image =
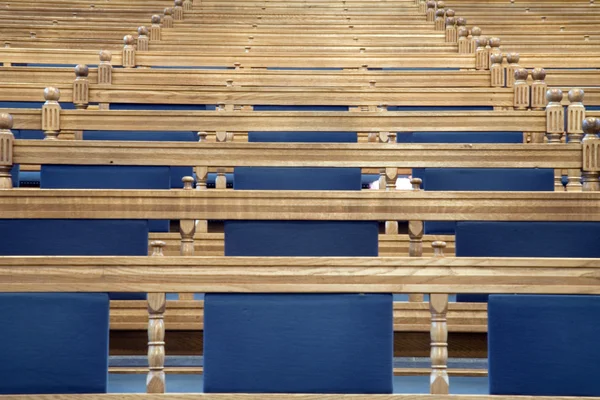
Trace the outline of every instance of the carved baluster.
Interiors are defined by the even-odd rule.
[[[89,83],[88,79],[89,71],[88,67],[85,65],[77,65],[75,68],[75,72],[76,78],[73,84],[73,102],[76,109],[87,109],[89,102]]]
[[[424,225],[423,221],[409,221],[408,224],[409,246],[409,257],[423,257],[423,243]],[[421,190],[422,179],[418,178],[412,178],[411,181],[413,191],[417,191]],[[424,294],[409,294],[409,302],[424,302]]]
[[[60,119],[61,107],[58,101],[60,98],[60,93],[59,89],[53,87],[49,87],[44,90],[44,97],[46,101],[42,107],[42,129],[44,132],[46,140],[57,140],[60,132]]]
[[[181,239],[180,256],[194,256],[194,237],[196,229],[196,220],[180,220],[180,233]],[[183,190],[189,191],[193,190],[194,178],[190,176],[186,176],[182,178],[184,185]],[[179,300],[194,300],[194,293],[179,293]]]
[[[148,311],[149,315],[148,332],[148,357],[149,371],[147,376],[146,387],[147,393],[165,393],[166,387],[164,368],[165,354],[165,334],[164,315],[166,308],[166,297],[165,293],[148,293]],[[163,248],[166,242],[158,241],[153,241],[151,244],[153,251],[151,257],[163,257]]]
[[[491,87],[505,87],[505,73],[502,64],[503,60],[503,56],[501,53],[491,54],[490,58],[491,66],[490,64],[491,82]]]
[[[13,126],[13,119],[12,115],[5,113],[0,113],[0,189],[12,189],[13,187],[11,172],[13,167],[13,156],[14,136],[11,130]]]
[[[489,55],[488,66],[492,65],[491,64],[491,57],[495,54],[502,54],[500,47],[501,45],[501,41],[500,39],[496,37],[491,37],[488,42],[489,46]]]
[[[149,47],[149,31],[147,27],[145,26],[140,26],[137,31],[138,32],[137,45],[137,50],[140,51],[148,51]]]
[[[448,349],[448,333],[447,324],[448,294],[430,294],[431,329],[430,333],[431,339],[431,352],[430,356],[432,364],[432,369],[430,377],[430,394],[449,394],[449,379],[447,371]],[[434,250],[434,257],[440,258],[444,257],[443,250],[446,246],[446,242],[436,241],[432,243]]]
[[[151,26],[149,30],[149,40],[154,42],[155,41],[160,41],[162,38],[161,19],[160,15],[156,14],[152,16],[151,21]]]
[[[471,30],[470,51],[470,53],[476,53],[478,41],[480,39],[482,31],[479,27],[473,27]]]
[[[429,22],[434,22],[435,20],[435,14],[436,2],[433,0],[428,0],[426,3],[426,8],[427,6],[426,13],[426,21]]]
[[[506,57],[508,64],[506,75],[506,87],[514,87],[514,74],[516,70],[521,68],[519,64],[520,57],[518,53],[509,53]]]
[[[514,85],[514,97],[513,106],[515,110],[526,110],[530,105],[530,88],[527,79],[529,74],[527,70],[522,68],[515,70],[514,77],[515,80]]]
[[[458,40],[457,38],[458,46],[458,53],[461,54],[469,54],[470,52],[470,43],[468,39],[468,29],[465,27],[459,27],[457,31]]]
[[[447,17],[445,23],[445,41],[449,43],[456,43],[457,41],[457,29],[455,25],[456,22],[454,17]]]
[[[164,9],[163,24],[163,28],[172,28],[173,26],[173,9],[169,7],[168,7]]]
[[[489,49],[487,48],[488,42],[488,38],[481,36],[478,40],[476,44],[477,48],[475,53],[476,57],[475,64],[476,70],[489,70],[489,60],[490,58],[489,53]]]
[[[131,35],[127,35],[123,37],[124,45],[122,57],[122,63],[124,68],[132,68],[136,66],[135,55],[135,49],[134,45],[135,41],[134,37]]]
[[[177,21],[183,20],[183,0],[174,0],[173,17],[174,20]]]
[[[568,141],[574,143],[581,143],[583,136],[582,122],[586,117],[585,107],[583,104],[584,94],[584,90],[576,88],[570,90],[568,93],[568,98],[570,103],[567,109],[567,131]]]
[[[546,71],[542,68],[534,68],[531,73],[533,80],[531,87],[531,104],[532,110],[541,111],[545,109],[546,105],[546,99],[547,85],[545,81]]]
[[[561,138],[564,133],[564,108],[561,103],[563,98],[563,93],[560,89],[554,88],[548,90],[546,94],[547,103],[546,110],[547,125],[546,130],[546,135],[549,143],[554,144],[561,143]]]
[[[583,191],[600,191],[600,142],[598,134],[600,130],[600,120],[593,117],[587,117],[583,122],[582,127],[585,134],[582,140],[583,148],[583,166],[582,170],[583,186]]]
[[[98,68],[98,84],[103,85],[112,85],[112,67],[111,63],[112,58],[112,54],[110,51],[102,50],[99,54],[100,62]]]

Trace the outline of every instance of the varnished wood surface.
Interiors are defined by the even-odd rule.
[[[286,143],[266,143],[146,142],[74,141],[50,141],[16,140],[13,150],[14,164],[64,164],[109,165],[151,165],[229,167],[255,166],[276,167],[379,167],[422,168],[426,167],[447,168],[469,167],[488,168],[559,168],[582,169],[582,147],[576,144],[553,146],[542,144],[384,144],[373,143],[361,144],[354,143],[318,144],[297,143],[292,146]]]

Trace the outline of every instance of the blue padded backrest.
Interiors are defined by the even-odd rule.
[[[600,223],[589,222],[484,222],[466,221],[456,223],[456,256],[463,257],[569,257],[600,258],[600,248],[597,244],[597,239],[600,235]],[[460,302],[487,302],[487,295],[458,294],[456,300]]]
[[[292,132],[261,132],[256,131],[252,132],[248,132],[248,142],[280,142],[315,143],[356,143],[358,139],[356,132],[329,132],[325,133],[319,132],[302,131]]]
[[[19,165],[13,165],[13,167],[11,171],[11,175],[12,183],[13,187],[19,187],[19,183],[20,167]]]
[[[12,101],[0,101],[0,108],[24,108],[41,109],[44,104],[44,101],[36,102]],[[60,104],[62,109],[69,110],[75,109],[74,103],[62,102]]]
[[[204,365],[204,392],[290,393],[392,393],[392,361],[393,347],[392,296],[388,294],[379,295],[329,294],[207,294],[205,298]],[[225,221],[225,254],[252,256],[377,256],[377,222],[313,221]],[[299,189],[314,190],[335,188],[346,190],[360,190],[361,184],[360,170],[306,168],[295,170],[294,179],[275,178],[276,174],[290,176],[291,171],[272,168],[235,168],[235,189]]]
[[[83,134],[83,140],[103,140],[126,141],[181,141],[194,142],[198,140],[196,132],[187,131],[160,131],[156,132],[152,131],[85,131]],[[194,176],[193,167],[170,166],[171,180],[171,188],[183,188],[182,178],[185,176]]]
[[[424,132],[398,133],[397,138],[397,142],[408,143],[523,143],[523,136],[522,132],[501,131],[489,132],[474,132],[470,131],[460,132],[446,132],[426,131]]]
[[[98,293],[82,294],[54,293],[50,294],[38,293],[1,293],[0,298],[0,313],[5,321],[0,332],[0,340],[3,346],[0,367],[1,384],[0,394],[66,394],[103,393],[107,392],[108,366],[109,320],[109,299],[106,294]]]
[[[6,220],[0,220],[0,255],[5,256],[142,256],[148,255],[148,222],[143,220]],[[110,293],[111,299],[146,299],[146,294],[128,294]]]
[[[202,111],[206,110],[206,105],[190,104],[156,104],[134,103],[111,103],[110,108],[112,110],[161,110],[184,111]]]
[[[600,373],[598,338],[600,337],[600,296],[556,296],[494,295],[490,297],[488,308],[489,376],[490,394],[497,395],[574,396],[600,396],[600,387],[597,380]]]
[[[458,168],[450,169],[426,168],[424,169],[413,169],[413,176],[423,179],[423,189],[427,191],[554,191],[554,171],[550,169],[465,169]],[[456,222],[441,222],[434,221],[425,223],[425,234],[454,234]]]
[[[389,111],[449,111],[489,111],[493,110],[493,106],[388,106],[387,109]]]
[[[171,173],[169,167],[163,166],[158,167],[148,166],[111,166],[61,165],[42,165],[40,187],[48,189],[170,189],[170,183]],[[159,220],[150,220],[149,225],[150,232],[169,232],[169,221]]]
[[[323,105],[319,106],[308,105],[304,106],[278,105],[255,105],[253,108],[254,111],[348,111],[350,107],[346,106],[327,106]]]

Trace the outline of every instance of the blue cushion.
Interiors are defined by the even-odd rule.
[[[41,165],[41,179],[40,188],[50,189],[170,189],[170,181],[171,173],[169,167],[137,166],[91,166],[79,165],[75,166],[65,165]],[[149,227],[151,232],[169,232],[169,221],[161,220],[150,220]]]
[[[453,169],[426,168],[413,170],[413,176],[423,179],[423,189],[429,191],[554,191],[554,171],[550,169],[465,169],[458,168]],[[433,221],[425,223],[424,229],[425,234],[454,234],[456,222],[439,222]]]
[[[138,256],[144,256],[148,254],[148,222],[143,220],[4,220],[0,220],[0,255],[5,256]],[[146,299],[146,294],[127,293],[125,294],[111,293],[111,299]]]
[[[600,337],[600,324],[597,319],[600,314],[600,296],[528,296],[494,295],[489,298],[488,313],[489,368],[490,394],[497,395],[574,396],[600,396],[600,387],[597,380],[600,373],[598,338]]]
[[[109,316],[109,300],[107,295],[99,293],[83,294],[67,294],[1,293],[0,298],[0,313],[4,321],[0,334],[0,341],[2,345],[2,361],[0,365],[0,374],[2,382],[0,386],[0,394],[62,394],[105,393],[107,389],[108,368]]]
[[[103,140],[126,141],[177,141],[196,142],[198,139],[196,132],[186,131],[97,131],[85,131],[83,134],[83,140]],[[170,166],[171,182],[171,188],[183,188],[182,178],[185,176],[193,176],[194,172],[192,166]]]
[[[44,101],[35,102],[17,101],[0,101],[0,108],[26,108],[41,109],[44,104]],[[70,110],[76,109],[73,103],[64,102],[60,102],[61,109]]]
[[[461,257],[559,257],[566,258],[571,257],[600,258],[600,247],[597,243],[600,236],[600,223],[591,222],[483,222],[465,221],[456,223],[456,256]],[[482,302],[487,301],[487,295],[458,294],[457,301],[464,302]]]
[[[501,131],[479,132],[466,131],[464,132],[451,132],[425,131],[424,132],[398,133],[397,138],[397,142],[410,143],[523,143],[523,132]]]
[[[183,111],[202,111],[206,110],[206,106],[197,104],[157,104],[135,103],[110,103],[110,110],[160,110]]]
[[[204,388],[206,392],[297,393],[391,393],[393,341],[392,298],[390,294],[365,295],[345,294],[207,294],[205,298],[205,320],[204,343],[205,355]],[[225,255],[270,256],[377,256],[378,222],[328,221],[225,221]],[[306,190],[361,190],[361,169],[311,168],[286,169],[268,168],[235,168],[235,190],[261,189]]]
[[[346,106],[334,106],[320,105],[316,106],[308,105],[303,106],[299,105],[294,106],[290,105],[255,105],[253,108],[254,111],[348,111],[350,107]]]
[[[389,111],[439,111],[443,112],[446,111],[492,111],[494,106],[388,106],[387,109]]]
[[[358,139],[356,132],[313,132],[307,131],[285,132],[273,131],[275,132],[248,132],[248,142],[288,142],[305,143],[356,143]]]

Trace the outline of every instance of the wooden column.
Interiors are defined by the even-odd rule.
[[[57,140],[60,132],[60,117],[61,107],[58,101],[60,98],[60,92],[58,88],[48,87],[44,91],[44,97],[46,101],[42,107],[42,129],[45,136],[45,140]]]
[[[598,134],[600,130],[600,120],[593,117],[587,117],[583,122],[582,127],[585,134],[582,140],[583,150],[583,170],[582,174],[583,182],[583,191],[600,191],[600,142]]]
[[[156,41],[160,41],[162,38],[161,19],[160,15],[156,14],[152,16],[151,21],[151,26],[149,30],[149,40],[153,42]]]
[[[531,104],[532,110],[537,111],[541,111],[545,109],[547,100],[546,99],[547,85],[545,81],[546,71],[542,68],[536,68],[532,70],[531,74],[533,81],[531,87]]]
[[[76,109],[87,109],[89,102],[89,83],[88,79],[89,71],[87,65],[77,65],[75,68],[75,72],[76,78],[73,84],[73,92],[72,96],[74,105]]]
[[[0,189],[12,189],[13,187],[11,172],[13,167],[13,156],[14,136],[11,130],[13,126],[13,119],[12,115],[5,113],[0,113]]]
[[[138,32],[137,45],[137,50],[140,51],[148,51],[149,49],[149,31],[147,27],[145,26],[140,26],[137,31]]]
[[[491,66],[490,64],[491,82],[491,87],[505,87],[505,73],[504,69],[502,65],[503,60],[503,56],[501,53],[491,54],[490,58]]]
[[[134,48],[135,40],[132,35],[127,35],[123,37],[124,45],[122,55],[122,63],[124,68],[132,68],[136,66],[135,55],[135,46]]]
[[[194,256],[194,237],[196,229],[196,220],[180,220],[180,231],[181,239],[180,256]],[[190,176],[186,176],[182,178],[184,185],[183,191],[193,191],[194,178]],[[179,293],[179,300],[194,300],[194,293]]]
[[[432,368],[430,380],[430,394],[444,395],[449,393],[449,379],[447,371],[448,349],[448,333],[447,324],[448,294],[430,294],[431,329],[430,333],[431,339],[431,352],[430,356],[432,364]],[[436,241],[432,243],[434,250],[434,257],[439,258],[444,257],[443,250],[446,246],[446,242]]]
[[[165,393],[166,387],[164,368],[165,354],[165,334],[164,315],[166,308],[166,293],[148,293],[148,311],[149,315],[148,332],[148,358],[149,370],[146,383],[146,387],[147,393]],[[151,245],[153,249],[152,257],[163,257],[163,248],[166,242],[158,241],[153,241]]]
[[[527,110],[530,105],[530,88],[527,79],[529,74],[527,70],[523,68],[515,70],[514,77],[515,80],[514,85],[514,95],[513,106],[515,110]]]
[[[408,221],[409,249],[409,257],[423,257],[423,247],[424,221]],[[418,178],[412,178],[411,181],[413,191],[417,191],[421,190],[422,179]],[[409,302],[424,302],[424,294],[409,294]]]

